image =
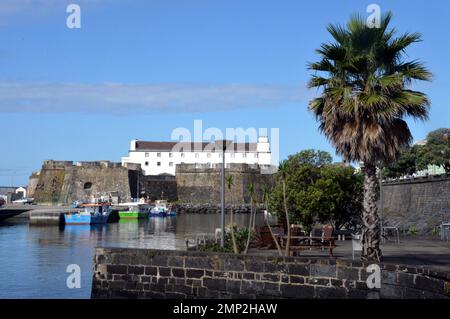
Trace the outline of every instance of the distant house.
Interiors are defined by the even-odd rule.
[[[17,188],[16,187],[14,194],[15,192],[16,196],[19,196],[17,197],[23,198],[27,197],[27,189],[24,187],[19,187]]]
[[[9,203],[13,201],[27,196],[27,189],[24,187],[4,186],[0,186],[0,197],[4,199],[5,201]]]

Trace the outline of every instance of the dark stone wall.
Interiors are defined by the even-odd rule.
[[[381,264],[381,289],[368,289],[366,282],[368,274],[366,268],[369,264],[331,259],[319,259],[295,257],[268,257],[253,255],[242,255],[188,251],[174,251],[115,248],[96,248],[91,298],[320,298],[450,298],[450,274],[434,272],[429,270],[395,265]]]
[[[443,222],[450,222],[450,176],[428,176],[430,177],[417,178],[403,181],[384,183],[382,187],[382,214],[383,218],[388,225],[397,225],[406,230],[412,225],[422,234],[429,233]]]
[[[141,195],[143,191],[147,198],[151,199],[152,201],[163,198],[170,201],[174,201],[178,199],[177,192],[177,188],[175,176],[169,175],[156,175],[145,176],[141,175],[139,181],[140,183]]]
[[[213,168],[201,165],[197,166],[189,164],[176,166],[176,178],[178,199],[181,203],[210,204],[218,204],[222,201],[220,192],[221,186],[221,170],[219,165]],[[233,178],[233,184],[230,190],[226,189],[226,199],[227,203],[240,204],[250,203],[250,197],[248,191],[248,187],[252,182],[255,187],[255,193],[258,197],[257,200],[262,203],[261,189],[264,184],[271,186],[274,182],[274,174],[261,174],[261,170],[258,166],[241,164],[232,164],[226,167],[226,175],[231,175]]]

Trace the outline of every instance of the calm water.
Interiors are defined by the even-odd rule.
[[[0,298],[89,298],[92,279],[93,256],[95,247],[132,247],[136,248],[179,249],[184,250],[186,238],[194,238],[196,234],[214,234],[214,229],[220,227],[220,214],[202,215],[190,214],[169,218],[153,218],[141,221],[127,221],[98,226],[67,226],[63,228],[56,226],[33,226],[24,221],[5,221],[0,224]],[[81,269],[81,288],[67,289],[66,281],[69,274],[66,270],[69,264],[78,264]],[[248,221],[248,215],[235,215],[236,224],[246,225]],[[263,217],[258,215],[257,220],[261,223]]]

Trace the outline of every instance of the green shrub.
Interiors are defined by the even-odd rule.
[[[409,225],[408,232],[407,230],[408,235],[415,235],[419,232],[418,231],[415,227],[416,226],[411,225],[410,227]]]
[[[225,234],[225,243],[224,247],[221,247],[220,242],[211,241],[213,242],[208,242],[204,245],[199,247],[200,251],[217,252],[222,252],[233,253],[233,247],[232,240],[231,231],[227,231]],[[235,238],[239,253],[244,250],[248,235],[248,229],[244,227],[239,229],[237,226],[234,226]],[[252,238],[254,235],[252,233]]]

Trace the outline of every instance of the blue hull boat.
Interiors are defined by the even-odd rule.
[[[65,214],[64,217],[66,226],[67,225],[87,225],[91,224],[91,215],[85,214]]]
[[[84,207],[84,211],[79,213],[73,214],[65,214],[64,217],[66,225],[90,225],[88,224],[94,225],[103,224],[107,223],[109,216],[111,212],[110,205],[109,203],[99,203],[97,204],[84,204],[80,207]]]
[[[109,215],[92,215],[91,218],[91,224],[103,224],[107,223],[107,222]]]

